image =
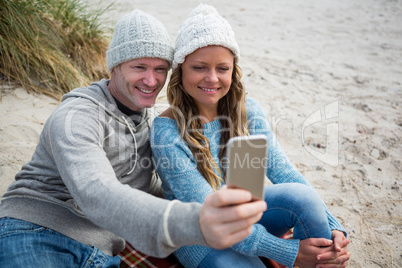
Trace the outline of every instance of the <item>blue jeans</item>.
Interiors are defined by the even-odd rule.
[[[332,239],[332,236],[323,202],[317,192],[312,188],[302,184],[294,183],[283,183],[265,187],[265,194],[264,198],[268,208],[259,222],[266,228],[268,232],[278,237],[280,237],[287,233],[291,228],[294,228],[293,233],[295,239],[320,238]],[[199,265],[200,268],[227,267],[237,267],[248,268],[259,267],[263,268],[266,266],[256,257],[251,257],[243,255],[231,249],[221,250],[212,249]]]
[[[6,268],[11,267],[31,267],[35,268],[44,267],[64,267],[68,268],[75,267],[86,267],[90,268],[101,267],[119,267],[121,260],[119,256],[114,257],[106,255],[97,248],[88,246],[52,230],[47,228],[24,221],[11,218],[0,218],[0,266]]]

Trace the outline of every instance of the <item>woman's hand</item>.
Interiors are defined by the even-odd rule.
[[[330,240],[322,238],[311,238],[300,241],[299,251],[296,259],[295,264],[301,268],[309,267],[322,268],[341,268],[346,267],[347,263],[350,258],[350,254],[347,250],[347,246],[350,242],[344,235],[342,231],[332,230],[332,236],[333,240]]]
[[[317,258],[322,261],[326,261],[323,263],[317,267],[323,268],[330,267],[346,267],[347,263],[350,258],[351,253],[347,251],[347,247],[350,242],[345,236],[343,232],[337,230],[333,230],[332,233],[333,244],[331,251],[318,255]]]

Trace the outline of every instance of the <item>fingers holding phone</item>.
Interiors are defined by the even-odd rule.
[[[252,202],[252,195],[247,191],[240,189],[228,189],[225,187],[222,189],[209,195],[206,199],[200,212],[200,216],[199,220],[202,233],[208,245],[216,249],[222,249],[230,247],[247,237],[251,231],[251,226],[259,221],[267,207],[266,203],[263,201],[256,201]]]

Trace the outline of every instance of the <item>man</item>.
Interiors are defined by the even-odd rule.
[[[161,23],[151,16],[136,9],[118,21],[107,55],[107,66],[111,73],[111,79],[96,82],[85,88],[76,89],[63,96],[61,104],[48,119],[42,131],[38,145],[31,161],[23,166],[15,181],[4,195],[0,207],[0,262],[3,267],[93,267],[118,267],[121,257],[113,257],[124,248],[125,240],[144,253],[162,258],[184,245],[198,244],[222,249],[237,243],[248,235],[252,224],[258,221],[266,207],[264,202],[252,202],[250,193],[239,190],[223,190],[210,195],[205,204],[172,202],[156,197],[162,195],[159,184],[154,177],[148,136],[150,122],[148,109],[154,105],[157,96],[164,85],[173,55],[173,50],[169,36]]]

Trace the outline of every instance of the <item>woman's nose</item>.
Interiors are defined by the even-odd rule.
[[[211,70],[210,73],[209,71],[205,79],[209,82],[212,83],[218,82],[219,79],[218,78],[217,74],[215,70]]]

